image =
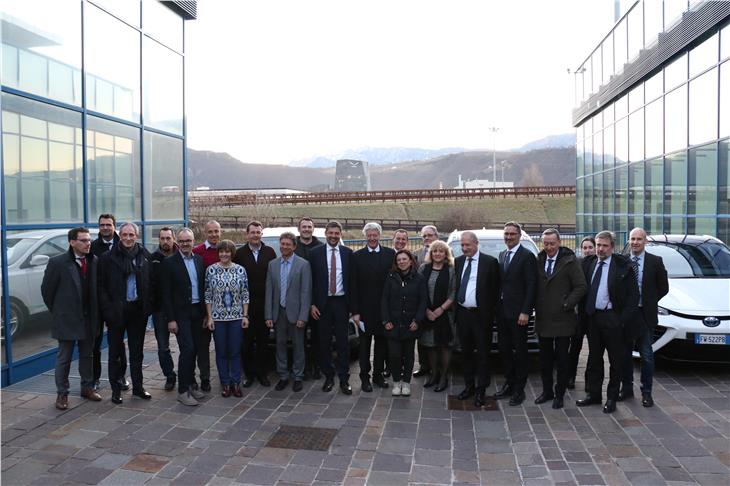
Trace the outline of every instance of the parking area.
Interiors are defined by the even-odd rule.
[[[360,392],[356,363],[352,363],[353,396],[321,392],[321,382],[305,382],[304,392],[280,391],[255,385],[240,398],[221,398],[216,387],[202,405],[191,409],[177,403],[175,393],[163,391],[164,378],[157,363],[154,336],[147,333],[145,357],[145,388],[154,396],[150,402],[134,399],[128,391],[121,406],[112,405],[108,386],[101,390],[105,400],[96,404],[78,398],[78,380],[72,380],[69,411],[56,411],[52,372],[2,389],[2,484],[110,484],[114,485],[213,484],[497,484],[639,484],[730,484],[730,369],[725,366],[658,363],[654,389],[655,407],[646,409],[635,399],[620,404],[616,413],[606,416],[598,406],[577,408],[573,401],[582,395],[583,379],[579,376],[576,390],[570,391],[562,411],[532,404],[541,390],[536,357],[531,357],[531,371],[525,403],[514,408],[501,401],[496,411],[447,410],[447,394],[422,389],[422,379],[415,380],[411,398],[392,398],[386,389],[369,394]],[[451,380],[451,393],[459,393],[461,379]]]

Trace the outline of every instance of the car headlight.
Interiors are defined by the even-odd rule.
[[[658,308],[658,315],[662,315],[665,316],[670,315],[670,311],[667,309],[660,306]]]

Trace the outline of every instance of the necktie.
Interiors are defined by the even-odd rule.
[[[330,295],[336,295],[337,291],[337,282],[336,273],[337,267],[336,248],[332,248],[331,261],[330,265],[331,269],[329,277],[329,291]]]
[[[87,271],[87,264],[85,256],[80,258],[77,258],[80,264],[81,270],[83,276],[86,277]]]
[[[281,290],[280,297],[280,306],[285,308],[286,304],[286,296],[288,287],[289,265],[289,261],[282,259],[281,265],[280,280],[280,286]]]
[[[504,269],[506,273],[510,263],[512,250],[509,250],[505,256],[504,263]]]
[[[590,316],[594,315],[596,310],[596,302],[598,290],[599,290],[602,273],[602,268],[605,262],[599,260],[598,267],[592,281],[585,309],[586,313]]]
[[[633,263],[633,267],[637,281],[639,291],[640,299],[640,306],[641,304],[641,295],[642,287],[640,279],[640,274],[639,257],[637,256],[632,257]]]
[[[467,265],[465,270],[463,274],[459,290],[458,301],[461,305],[465,302],[467,287],[469,280],[471,271],[471,267],[473,258],[469,257]]]
[[[547,272],[546,272],[548,277],[552,275],[553,269],[553,261],[555,261],[551,258],[549,259],[548,260],[548,265]]]

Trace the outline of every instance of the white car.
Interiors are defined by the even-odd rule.
[[[7,239],[7,255],[6,264],[8,268],[10,304],[10,332],[13,336],[26,325],[34,315],[47,311],[41,295],[41,285],[44,273],[49,259],[68,250],[69,246],[67,234],[68,229],[50,229],[19,232],[8,232]],[[94,229],[90,232],[93,240],[97,237],[98,230]],[[5,334],[5,326],[2,324],[2,340]],[[4,311],[2,317],[4,324]]]
[[[647,237],[646,251],[661,257],[668,273],[669,293],[658,302],[658,325],[655,329],[653,351],[670,359],[700,361],[730,361],[730,249],[720,240],[711,236],[687,235],[656,235]]]

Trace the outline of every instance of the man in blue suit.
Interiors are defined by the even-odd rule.
[[[350,297],[352,290],[353,250],[340,244],[342,228],[339,222],[331,221],[325,227],[326,244],[312,249],[310,253],[310,260],[312,275],[312,303],[310,313],[313,320],[318,328],[320,356],[320,367],[326,379],[321,390],[328,392],[333,389],[335,368],[333,364],[331,349],[332,336],[335,336],[337,355],[336,370],[340,380],[340,390],[347,395],[352,395],[352,390],[349,381],[349,350],[348,337],[349,315],[352,304]]]

